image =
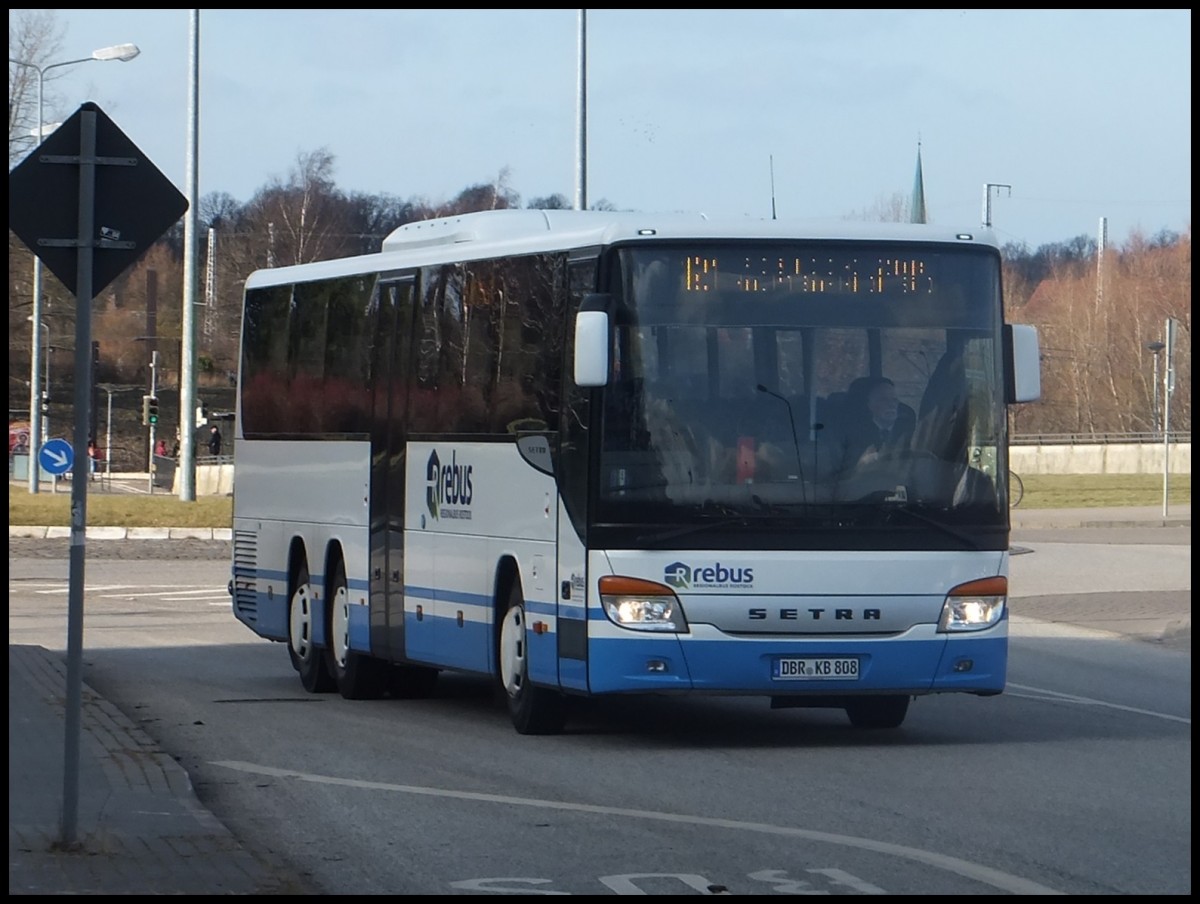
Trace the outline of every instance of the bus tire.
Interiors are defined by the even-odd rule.
[[[846,705],[845,710],[850,722],[855,728],[866,729],[897,729],[903,722],[906,716],[910,700],[909,695],[893,696],[868,697]]]
[[[388,663],[350,649],[349,640],[350,601],[344,561],[338,556],[330,572],[326,595],[328,617],[327,646],[328,668],[342,697],[355,700],[380,698],[386,690],[388,682]]]
[[[520,734],[543,735],[560,733],[565,725],[566,715],[566,700],[559,692],[534,685],[529,678],[526,616],[522,591],[518,582],[514,582],[500,628],[498,658],[500,681],[513,725]]]
[[[317,647],[314,641],[315,629],[314,598],[307,565],[302,563],[296,574],[289,603],[289,649],[303,686],[309,693],[324,693],[333,690],[334,683],[326,665],[324,651]]]

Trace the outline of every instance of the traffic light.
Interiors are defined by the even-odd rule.
[[[145,395],[143,398],[143,424],[149,426],[156,425],[159,419],[158,398],[152,395]]]
[[[42,391],[40,408],[42,416],[48,415],[49,411],[49,395],[48,391]]]

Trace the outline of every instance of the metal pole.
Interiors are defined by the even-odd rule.
[[[198,292],[198,183],[197,162],[198,114],[199,9],[192,9],[190,13],[189,82],[186,169],[188,207],[184,225],[184,278],[181,328],[182,334],[180,372],[180,423],[179,496],[180,501],[195,501],[195,454],[193,409],[196,392],[195,354],[195,310]]]
[[[576,142],[577,158],[577,174],[575,198],[575,209],[582,210],[587,209],[586,168],[586,10],[580,8],[578,16],[578,85]]]
[[[112,429],[112,388],[106,388],[107,398],[106,434],[105,457],[105,476],[106,484],[111,489],[111,451]]]
[[[995,183],[985,183],[983,187],[983,200],[982,223],[984,227],[992,227],[991,208],[991,188],[999,189],[1004,188],[1008,189],[1011,195],[1011,185]]]
[[[1154,350],[1153,373],[1153,416],[1154,432],[1157,434],[1160,430],[1159,387],[1158,383],[1159,379],[1159,350]]]
[[[51,381],[50,362],[51,353],[50,330],[50,324],[43,320],[42,326],[46,329],[44,378],[42,393],[44,397],[45,412],[41,414],[42,420],[42,442],[47,441],[50,437],[49,417],[48,413]],[[59,480],[59,474],[53,474],[50,478],[52,493],[56,493]]]
[[[1166,318],[1164,335],[1165,339],[1163,377],[1163,416],[1162,420],[1163,450],[1163,486],[1162,513],[1164,520],[1168,517],[1169,505],[1169,454],[1170,448],[1169,437],[1170,399],[1173,389],[1173,367],[1174,319]]]
[[[84,110],[80,118],[78,244],[76,313],[74,458],[71,497],[68,610],[66,727],[64,765],[64,800],[62,814],[62,845],[69,850],[76,846],[80,749],[85,546],[86,542],[86,513],[91,462],[86,453],[92,378],[91,333],[91,310],[93,274],[97,116],[94,111]]]
[[[148,461],[148,493],[153,496],[154,488],[154,472],[155,468],[154,455],[156,432],[156,424],[150,423],[149,430],[148,446],[149,450]],[[155,399],[157,395],[157,373],[159,362],[159,355],[158,350],[152,351],[150,396]]]
[[[35,494],[39,492],[40,477],[38,456],[45,439],[43,433],[44,427],[41,410],[41,389],[39,385],[39,347],[40,337],[39,332],[42,321],[43,276],[40,257],[34,254],[31,319],[33,323],[33,349],[31,357],[31,414],[30,429],[31,443],[29,467],[29,492]],[[40,147],[44,135],[43,112],[43,91],[44,69],[34,67],[38,73],[37,102],[37,140]],[[47,363],[50,355],[47,347]]]

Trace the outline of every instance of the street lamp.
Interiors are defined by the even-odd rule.
[[[43,103],[45,74],[52,69],[93,61],[127,61],[137,57],[141,50],[134,44],[121,44],[95,50],[90,57],[53,63],[45,66],[10,58],[11,64],[31,69],[37,73],[37,125],[35,131],[39,146],[46,133],[43,111]],[[42,435],[39,377],[40,360],[38,334],[42,321],[42,275],[40,258],[34,253],[34,264],[31,320],[34,326],[31,359],[30,398],[31,415],[30,436],[35,439]],[[31,449],[29,465],[29,493],[39,493],[39,448],[35,447]]]
[[[1153,417],[1154,431],[1156,436],[1160,431],[1159,382],[1159,366],[1160,354],[1165,348],[1165,343],[1158,341],[1153,341],[1146,344],[1146,348],[1153,353]]]
[[[43,387],[44,396],[48,405],[50,389],[50,352],[51,348],[49,323],[44,321],[39,325],[45,329],[45,368]],[[36,435],[32,432],[32,423],[31,426],[31,448],[34,455],[49,436],[48,413],[41,420],[41,432]],[[32,324],[35,319],[31,316],[25,318]],[[37,343],[36,331],[32,342]],[[39,412],[41,407],[41,401],[39,397]]]

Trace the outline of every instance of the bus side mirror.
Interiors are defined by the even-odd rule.
[[[581,388],[599,387],[607,384],[609,375],[609,354],[610,346],[608,303],[611,296],[595,294],[585,297],[575,319],[574,356],[574,381]]]
[[[1036,327],[1026,324],[1005,324],[1004,329],[1005,373],[1005,403],[1031,402],[1040,399],[1040,349]]]

